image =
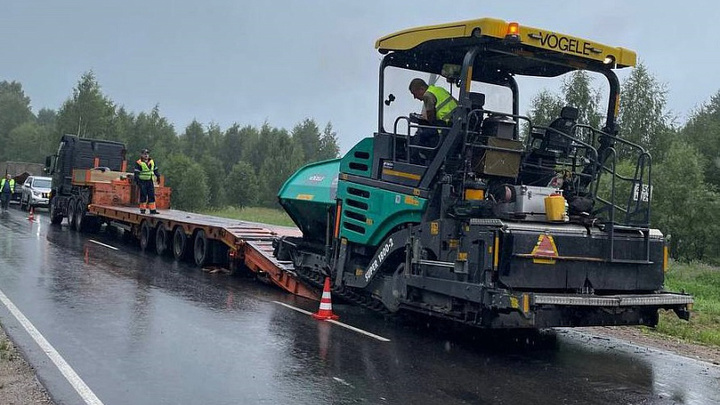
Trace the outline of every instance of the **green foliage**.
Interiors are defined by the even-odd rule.
[[[682,137],[697,148],[705,158],[704,169],[705,178],[708,183],[713,184],[716,188],[720,188],[720,90],[710,100],[709,102],[704,104],[692,114],[688,122],[681,132]]]
[[[162,163],[170,154],[179,152],[179,140],[172,125],[168,122],[166,118],[161,116],[159,112],[159,107],[156,105],[150,113],[142,112],[134,119],[125,139],[128,149],[130,155],[135,159],[139,158],[139,151],[144,148],[149,148],[153,157],[158,165],[162,165]]]
[[[261,204],[268,207],[277,207],[277,194],[280,188],[288,178],[304,164],[302,156],[302,150],[291,143],[285,146],[283,151],[276,155],[267,157],[260,168],[259,174],[261,189]]]
[[[157,162],[159,168],[163,168],[161,174],[165,175],[165,184],[173,189],[172,200],[174,203],[179,194],[177,189],[180,185],[181,181],[186,174],[193,162],[190,158],[182,154],[174,154],[169,156],[165,162]]]
[[[600,91],[592,87],[593,80],[587,72],[583,71],[576,71],[564,80],[562,88],[564,99],[564,104],[578,108],[578,123],[586,124],[594,128],[600,128],[603,116],[599,113]],[[559,110],[555,117],[559,116]]]
[[[291,135],[293,139],[303,152],[308,161],[314,161],[318,160],[318,153],[320,150],[320,135],[319,128],[313,120],[305,119],[304,121],[293,128]]]
[[[42,126],[50,128],[54,128],[56,124],[57,118],[57,113],[53,109],[43,108],[38,111],[37,117],[37,123]]]
[[[338,143],[337,134],[333,129],[332,125],[329,121],[326,125],[320,138],[320,147],[316,159],[318,161],[332,159],[337,158],[339,154],[339,147]],[[308,159],[308,163],[309,162],[313,161]]]
[[[59,110],[57,120],[57,129],[60,134],[76,134],[82,137],[117,140],[116,134],[112,130],[112,125],[115,118],[115,104],[103,94],[93,72],[89,71],[82,76],[73,92],[73,96],[67,100]]]
[[[34,119],[30,106],[30,99],[25,95],[21,84],[15,81],[11,82],[3,81],[0,84],[0,145],[8,145],[11,132],[18,127]],[[17,160],[12,150],[8,147],[2,147],[0,150],[0,160]]]
[[[249,126],[241,127],[237,124],[235,124],[226,131],[221,143],[221,147],[217,155],[223,163],[226,172],[230,171],[236,163],[240,162],[242,156],[245,155],[251,141],[258,138],[258,132],[256,128]]]
[[[253,168],[249,163],[241,161],[235,164],[225,180],[224,184],[226,189],[227,196],[227,200],[232,206],[243,207],[257,203],[259,190],[259,181]]]
[[[532,99],[530,111],[528,117],[534,126],[548,126],[555,119],[559,117],[562,106],[572,106],[578,108],[578,123],[589,125],[598,129],[602,120],[602,114],[598,113],[599,108],[600,92],[592,87],[592,78],[585,71],[577,71],[564,78],[561,89],[562,95],[555,94],[546,89],[541,91]],[[524,134],[526,137],[530,128],[524,123]]]
[[[207,184],[209,192],[209,206],[214,207],[221,207],[225,205],[226,201],[226,189],[224,181],[226,176],[222,163],[217,157],[206,155],[201,158],[200,163],[201,167],[204,169],[207,179]]]
[[[559,96],[556,95],[545,89],[543,90],[534,97],[531,102],[531,106],[528,116],[533,126],[547,126],[556,118],[557,118],[562,107],[563,103]],[[525,127],[523,131],[527,137],[529,129],[524,122]]]
[[[206,135],[202,125],[194,119],[186,128],[184,134],[182,134],[180,139],[181,149],[184,154],[194,160],[199,160],[201,156],[203,156],[207,147]]]
[[[667,91],[664,85],[660,85],[641,62],[631,73],[627,80],[622,84],[622,95],[620,100],[619,123],[621,127],[623,138],[640,145],[649,150],[655,159],[660,160],[664,159],[664,154],[669,148],[673,132],[669,124],[670,118],[666,110],[666,97]]]
[[[619,207],[627,209],[629,199],[633,190],[634,186],[633,182],[622,180],[622,178],[633,178],[635,174],[636,162],[627,160],[622,160],[617,162],[614,169],[618,176],[615,177],[615,190],[614,201],[612,196],[613,175],[607,171],[603,171],[599,177],[599,183],[597,191],[597,195],[605,201],[612,202]],[[617,210],[615,213],[617,220],[624,220],[623,213]],[[611,170],[610,162],[605,165]],[[598,204],[595,208],[599,208]]]
[[[700,263],[672,263],[666,276],[666,289],[673,291],[684,291],[692,295],[695,300],[689,323],[681,320],[671,313],[662,314],[657,330],[662,333],[681,338],[707,344],[720,345],[720,268],[710,266]]]
[[[9,134],[4,144],[4,148],[13,152],[11,159],[17,161],[25,162],[44,163],[45,157],[54,153],[57,148],[57,143],[51,135],[51,128],[40,125],[33,121],[29,121],[13,129]]]
[[[179,184],[175,187],[176,194],[173,195],[174,199],[173,206],[184,210],[193,211],[197,211],[205,209],[209,206],[210,198],[210,191],[208,185],[208,178],[203,168],[200,164],[192,162],[186,170],[184,176],[180,179]]]
[[[264,123],[259,132],[254,133],[252,138],[248,139],[247,146],[242,152],[242,160],[251,164],[256,171],[260,170],[266,160],[275,157],[289,157],[290,152],[293,148],[292,138],[285,129],[275,128],[271,127],[268,123]]]
[[[717,194],[711,191],[704,182],[702,157],[695,148],[678,140],[672,143],[663,162],[654,165],[654,176],[656,180],[653,195],[653,224],[671,236],[670,245],[674,257],[684,260],[707,259],[712,252],[717,250],[710,241],[716,240],[720,235],[720,205]]]
[[[222,146],[224,134],[220,127],[216,123],[212,123],[208,125],[206,133],[206,153],[212,154],[213,156],[217,156]]]

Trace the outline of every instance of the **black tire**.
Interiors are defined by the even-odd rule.
[[[154,247],[155,239],[155,231],[152,226],[148,220],[144,220],[141,224],[140,231],[140,247],[143,251],[151,249]]]
[[[208,258],[209,248],[209,242],[205,234],[204,230],[201,229],[196,232],[194,239],[193,246],[193,256],[195,263],[198,267],[203,267],[206,263]]]
[[[50,202],[50,218],[51,224],[57,225],[61,223],[63,219],[63,217],[62,213],[57,206],[57,197],[53,197]]]
[[[179,226],[174,229],[172,243],[173,247],[173,255],[176,260],[181,260],[185,258],[187,254],[188,248],[187,236],[184,231],[182,227]]]
[[[68,223],[69,227],[73,230],[75,230],[77,225],[77,214],[75,208],[76,203],[76,199],[72,198],[71,198],[68,203],[67,211],[68,219]]]
[[[168,253],[169,237],[169,233],[163,224],[159,223],[155,231],[155,243],[156,253],[161,256],[162,256]]]
[[[75,216],[74,221],[74,227],[77,232],[84,232],[87,227],[87,208],[82,199],[76,199],[75,203],[73,208]]]

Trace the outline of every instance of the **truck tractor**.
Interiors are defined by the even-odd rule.
[[[496,19],[481,19],[408,29],[382,37],[374,44],[381,56],[378,95],[378,126],[375,135],[361,140],[343,158],[312,164],[299,170],[281,188],[278,200],[302,232],[302,237],[283,237],[274,243],[277,259],[291,261],[302,282],[317,288],[329,276],[335,296],[381,312],[413,311],[483,328],[537,328],[603,325],[657,325],[659,309],[671,310],[688,320],[693,297],[663,290],[668,260],[666,241],[661,231],[650,227],[650,204],[652,196],[651,155],[642,147],[622,138],[616,121],[621,87],[614,70],[636,66],[636,53],[628,49]],[[597,128],[581,118],[590,114],[571,105],[561,109],[553,121],[539,124],[520,112],[522,86],[536,91],[580,70],[606,81],[604,121]],[[427,122],[408,112],[412,98],[407,85],[415,77],[450,93],[458,103],[445,122]],[[417,131],[434,135],[432,144],[417,139]]]
[[[124,172],[127,165],[125,159],[126,150],[123,143],[113,141],[82,138],[74,135],[63,135],[60,141],[57,154],[46,157],[46,170],[52,178],[52,185],[49,206],[51,223],[60,224],[66,216],[70,226],[79,230],[92,230],[98,228],[101,224],[97,219],[87,212],[87,207],[92,201],[93,188],[91,183],[86,177],[94,172],[99,173],[114,171]]]

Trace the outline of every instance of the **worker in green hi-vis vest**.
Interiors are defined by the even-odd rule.
[[[433,85],[429,85],[423,80],[419,78],[415,78],[410,82],[409,89],[414,98],[423,102],[422,113],[418,116],[411,117],[415,123],[420,125],[410,143],[425,148],[437,148],[439,141],[440,130],[431,127],[440,127],[449,126],[451,122],[452,114],[458,104],[457,102],[448,91],[441,87]],[[419,152],[412,154],[419,157],[411,160],[430,160],[434,155],[435,150],[423,149],[417,148]]]
[[[148,149],[143,149],[141,152],[141,157],[136,162],[134,172],[135,180],[139,187],[140,191],[140,199],[139,203],[140,213],[145,213],[148,208],[151,214],[157,214],[154,187],[154,179],[159,176],[158,169],[155,165],[154,160],[150,158]]]
[[[0,198],[3,212],[9,208],[9,203],[14,192],[15,182],[11,175],[8,173],[5,178],[0,181]]]

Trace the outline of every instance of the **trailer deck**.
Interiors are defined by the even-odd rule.
[[[196,263],[201,267],[208,263],[227,265],[231,271],[241,265],[268,281],[293,294],[312,299],[319,300],[319,293],[300,282],[297,277],[292,262],[279,260],[273,256],[273,241],[280,236],[302,236],[298,229],[290,227],[273,226],[175,210],[160,210],[159,214],[144,214],[134,207],[90,204],[87,212],[104,221],[131,231],[133,235],[139,238],[143,250],[155,245],[158,254],[163,254],[170,249],[178,260],[193,255]]]

